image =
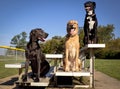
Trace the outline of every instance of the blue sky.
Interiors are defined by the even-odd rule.
[[[48,39],[51,39],[51,37],[56,36],[65,36],[66,32],[66,24],[69,20],[73,19],[78,21],[80,27],[82,27],[84,23],[85,13],[84,7],[84,3],[89,0],[0,0],[0,45],[10,45],[10,42],[13,37],[14,36],[24,31],[28,33],[28,37],[31,30],[32,29],[37,28],[41,28],[45,30],[49,35]],[[114,24],[115,30],[114,32],[116,37],[120,37],[120,14],[120,9],[119,11],[120,5],[120,0],[91,0],[96,2],[96,13],[98,21],[98,24],[101,25]]]

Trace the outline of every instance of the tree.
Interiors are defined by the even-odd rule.
[[[99,43],[106,43],[116,38],[115,37],[115,36],[113,32],[114,30],[114,25],[112,24],[113,25],[108,24],[107,26],[98,26],[98,32],[97,30],[98,34],[97,32],[98,36]]]
[[[24,48],[26,46],[27,40],[26,42],[27,34],[26,32],[22,32],[22,33],[15,35],[11,40],[10,44],[11,44],[18,48]]]
[[[79,37],[80,47],[82,48],[84,46],[83,41],[84,36],[84,32],[82,27],[79,27]]]
[[[120,54],[120,50],[119,52],[120,48],[120,40],[119,39],[115,39],[115,34],[113,33],[114,31],[114,25],[113,24],[109,24],[106,26],[98,26],[97,30],[98,42],[99,43],[105,43],[106,45],[107,46],[103,49],[99,49],[95,51],[95,55],[97,58],[120,58],[120,57],[118,57],[118,54]],[[81,49],[83,46],[83,42],[84,32],[82,27],[80,27],[79,30],[80,44]]]
[[[95,54],[97,58],[106,59],[120,59],[120,55],[119,57],[120,53],[120,38],[118,38],[113,40],[112,40],[106,43],[106,47],[104,49],[98,50],[95,52]]]
[[[54,53],[52,54],[57,53],[63,53],[64,49],[64,37],[59,36],[56,36],[52,37],[52,39],[47,41],[44,43],[42,43],[40,44],[43,52],[46,53]]]
[[[115,39],[115,34],[113,33],[114,31],[114,25],[113,24],[109,24],[106,26],[100,26],[102,25],[98,26],[97,30],[98,42],[99,43],[106,43],[110,41]],[[82,27],[79,27],[79,33],[81,48],[83,46],[83,42],[84,32]]]

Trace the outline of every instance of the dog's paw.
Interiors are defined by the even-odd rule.
[[[39,82],[39,78],[37,77],[35,77],[34,80],[34,82]]]
[[[80,67],[79,71],[83,70],[81,69]]]
[[[77,72],[80,70],[77,66],[75,70]]]
[[[36,78],[35,74],[31,74],[30,77],[31,78],[34,80],[35,76]]]
[[[27,81],[27,75],[23,75],[22,77],[22,81],[25,82]]]
[[[77,71],[73,68],[70,70],[73,72]]]
[[[67,67],[63,70],[65,70],[65,72],[69,72],[71,70]]]

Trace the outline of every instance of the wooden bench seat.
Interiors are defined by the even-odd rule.
[[[16,80],[16,85],[23,86],[38,86],[45,87],[50,85],[51,81],[51,80],[54,76],[54,72],[53,74],[54,70],[54,66],[52,66],[49,71],[46,75],[46,77],[42,77],[38,78],[40,79],[40,82],[34,82],[33,79],[29,78],[29,75],[28,77],[28,81],[27,82],[23,82],[20,78],[17,82]]]
[[[17,63],[13,64],[5,64],[5,68],[21,68],[25,67],[25,63]]]
[[[80,72],[82,71],[78,72],[66,72],[62,71],[64,72],[57,72],[56,71],[55,76],[77,76],[75,77],[84,76],[90,76],[90,72]]]
[[[25,63],[23,62],[21,63],[9,64],[5,64],[5,68],[17,68],[19,72],[19,76],[22,72],[22,69],[25,68]]]

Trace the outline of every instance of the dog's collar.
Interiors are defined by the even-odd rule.
[[[87,12],[87,16],[91,16],[91,17],[95,16],[94,10],[91,10]]]
[[[96,15],[97,14],[88,15],[88,14],[86,15],[92,17]]]

